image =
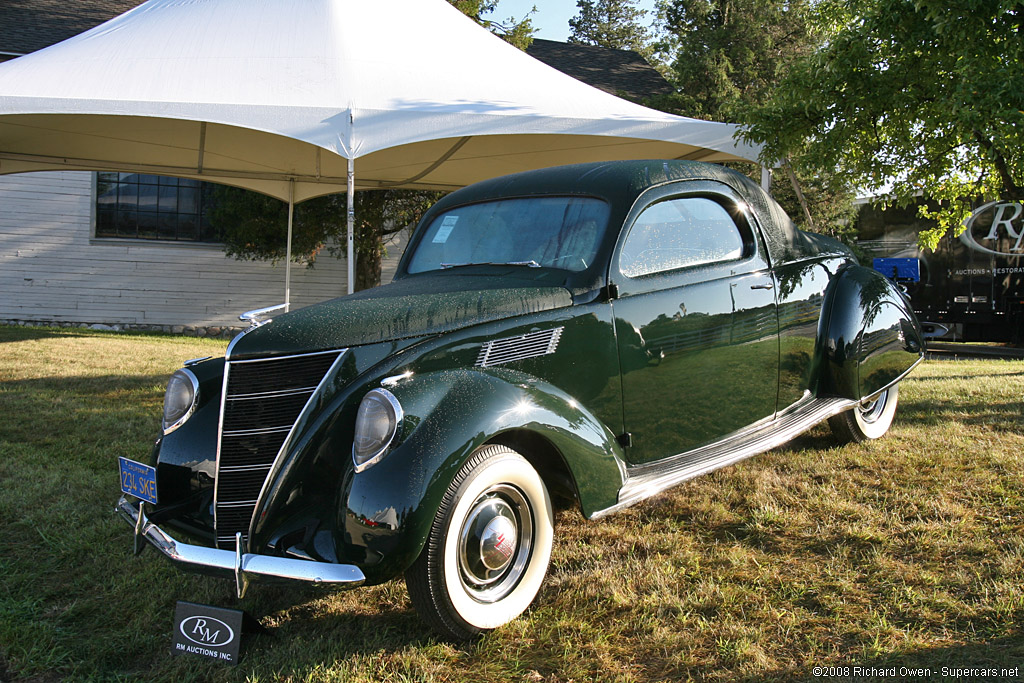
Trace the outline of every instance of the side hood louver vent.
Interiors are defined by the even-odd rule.
[[[475,364],[478,367],[489,367],[506,363],[552,354],[556,351],[564,326],[553,329],[529,333],[524,335],[508,338],[489,341],[482,345],[480,353]]]

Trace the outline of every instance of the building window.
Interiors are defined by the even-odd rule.
[[[207,209],[213,190],[212,185],[195,180],[142,174],[102,172],[97,174],[96,218],[96,237],[191,242],[218,242],[218,234],[207,218]]]

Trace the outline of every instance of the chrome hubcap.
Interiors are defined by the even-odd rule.
[[[459,539],[459,565],[462,581],[469,594],[479,601],[487,603],[499,600],[513,590],[518,583],[528,563],[533,544],[533,519],[528,502],[520,490],[508,484],[499,484],[488,489],[475,501],[462,526]]]
[[[888,395],[888,390],[881,393],[874,401],[865,402],[858,406],[858,410],[861,420],[866,423],[873,423],[881,416],[885,409]]]
[[[517,534],[514,521],[502,514],[493,518],[484,529],[480,545],[481,562],[489,571],[501,571],[510,563],[516,547]]]

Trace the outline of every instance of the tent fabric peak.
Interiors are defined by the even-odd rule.
[[[409,188],[450,190],[499,175],[568,163],[653,158],[756,162],[760,148],[736,141],[734,125],[684,118],[649,109],[600,91],[541,63],[483,29],[443,0],[149,0],[117,18],[49,48],[0,64],[0,174],[50,170],[112,170],[194,178],[244,187],[290,202],[346,190],[349,204],[348,264],[350,292],[354,283],[352,192],[357,188]]]
[[[534,59],[489,33],[443,0],[304,0],[151,0],[113,20],[49,48],[0,65],[0,173],[67,168],[133,170],[227,182],[285,199],[293,179],[297,201],[345,188],[348,159],[358,160],[358,188],[391,187],[453,189],[487,177],[561,163],[626,158],[699,158],[711,161],[756,160],[758,149],[734,141],[735,126],[673,116],[628,102],[582,83]]]

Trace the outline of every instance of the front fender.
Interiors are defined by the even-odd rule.
[[[924,346],[921,327],[907,301],[892,282],[874,270],[852,264],[838,272],[826,291],[825,314],[820,317],[818,335],[818,354],[823,360],[817,395],[837,396],[859,401],[867,398],[898,381],[922,359]]]
[[[405,409],[402,442],[377,464],[348,478],[341,504],[346,545],[364,555],[364,568],[369,582],[383,581],[406,570],[420,553],[445,492],[458,471],[477,448],[508,433],[525,430],[546,440],[561,457],[575,482],[584,516],[614,504],[623,481],[622,452],[611,431],[575,400],[552,385],[518,372],[495,368],[433,372],[415,375],[389,388]],[[523,453],[528,459],[537,454]]]

